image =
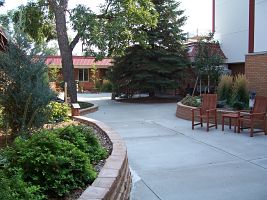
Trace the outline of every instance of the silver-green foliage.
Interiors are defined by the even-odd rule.
[[[3,112],[2,113],[5,121],[11,129],[13,134],[34,128],[41,127],[47,120],[46,110],[45,108],[54,96],[54,94],[49,87],[47,72],[47,66],[45,65],[43,56],[36,56],[37,52],[31,46],[24,38],[18,37],[15,42],[10,41],[8,49],[6,52],[0,52],[0,87],[1,91],[0,96],[0,103],[3,108]]]

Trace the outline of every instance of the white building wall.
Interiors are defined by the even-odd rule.
[[[254,42],[254,51],[257,52],[267,51],[267,1],[265,0],[255,0],[255,23]]]
[[[227,63],[234,63],[245,62],[245,56],[248,52],[248,36],[249,22],[248,24],[249,16],[249,0],[215,0],[215,39],[219,40],[221,47],[227,58]]]

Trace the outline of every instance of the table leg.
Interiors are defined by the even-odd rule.
[[[222,116],[222,131],[224,131],[224,116]]]

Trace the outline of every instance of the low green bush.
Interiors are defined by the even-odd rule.
[[[75,145],[66,140],[61,139],[57,134],[51,131],[44,130],[34,134],[28,139],[24,139],[20,137],[15,140],[13,148],[7,148],[5,155],[5,157],[8,161],[5,167],[12,171],[16,171],[17,168],[22,169],[24,181],[32,185],[39,186],[44,194],[51,197],[63,196],[71,191],[75,189],[84,187],[95,179],[96,173],[93,169],[87,154],[78,149]]]
[[[66,104],[65,103],[61,103],[53,101],[52,101],[48,104],[47,109],[47,111],[49,122],[52,123],[58,122],[65,121],[68,119],[68,112],[70,111],[70,107]]]
[[[32,186],[23,181],[22,176],[22,174],[18,172],[14,174],[11,174],[6,171],[2,169],[0,169],[0,199],[3,200],[19,200],[23,199],[36,200],[40,200],[45,198],[45,195],[41,194],[39,186]]]
[[[201,99],[199,98],[201,97],[188,95],[182,99],[181,102],[183,104],[188,106],[199,107],[201,103]]]
[[[87,126],[82,125],[76,126],[72,125],[64,128],[57,129],[56,132],[59,136],[62,139],[66,140],[75,145],[78,149],[87,154],[91,162],[91,163],[95,164],[101,160],[106,158],[108,154],[106,150],[101,146],[98,140],[94,134],[92,129]]]
[[[111,92],[112,90],[112,83],[108,80],[103,80],[103,82],[101,86],[101,92]]]
[[[78,102],[80,106],[80,109],[83,109],[88,108],[93,106],[94,104],[87,102]]]

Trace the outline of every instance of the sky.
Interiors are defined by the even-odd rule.
[[[180,7],[181,9],[185,10],[185,14],[188,18],[186,23],[184,27],[183,26],[184,31],[189,33],[190,36],[196,35],[199,34],[199,35],[203,34],[208,33],[211,31],[212,25],[212,0],[176,0],[181,2]],[[69,8],[73,8],[77,4],[85,4],[93,10],[97,10],[99,6],[99,4],[104,2],[104,0],[69,0]],[[0,7],[0,14],[3,14],[7,12],[7,11],[15,8],[22,4],[26,4],[27,0],[5,0],[5,2],[4,6]],[[73,50],[76,52],[78,52],[82,49],[79,47],[78,47]]]

